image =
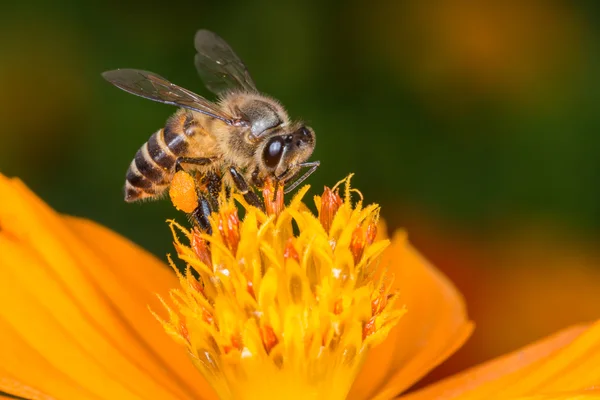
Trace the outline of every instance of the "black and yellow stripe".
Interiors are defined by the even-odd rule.
[[[160,195],[167,187],[174,171],[177,158],[185,154],[187,150],[188,146],[185,135],[172,128],[169,123],[163,128],[154,133],[146,143],[139,149],[130,165],[126,175],[125,196],[125,201],[130,202]]]

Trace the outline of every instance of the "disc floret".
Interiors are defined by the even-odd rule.
[[[304,187],[285,207],[282,188],[267,184],[263,192],[266,212],[245,204],[242,198],[236,195],[231,199],[222,199],[219,212],[210,217],[213,234],[209,235],[194,228],[189,230],[171,220],[177,257],[186,264],[185,273],[179,273],[172,260],[171,264],[178,274],[181,288],[171,290],[171,306],[164,302],[169,315],[162,323],[169,334],[186,347],[194,363],[222,399],[301,399],[344,399],[370,348],[382,341],[405,311],[395,305],[396,295],[391,289],[392,278],[378,271],[378,258],[390,242],[377,239],[378,205],[363,206],[362,198],[353,205],[348,178],[343,199],[339,194],[338,184],[333,189],[325,188],[323,195],[314,198],[319,215],[314,215],[302,201],[308,189]],[[245,218],[240,220],[235,200],[245,208]]]

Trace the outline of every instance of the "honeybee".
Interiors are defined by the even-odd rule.
[[[107,81],[127,92],[155,101],[178,106],[179,110],[169,118],[165,126],[153,134],[147,142],[138,150],[126,173],[125,202],[157,198],[168,188],[176,171],[180,169],[196,171],[213,183],[221,181],[230,188],[234,187],[241,192],[249,203],[258,206],[262,205],[251,187],[260,187],[266,178],[284,183],[286,193],[293,190],[319,167],[319,161],[307,162],[314,149],[316,140],[314,130],[301,122],[292,122],[282,105],[274,99],[259,93],[245,65],[224,40],[214,33],[207,30],[199,30],[195,36],[195,66],[207,88],[218,96],[218,101],[214,102],[174,84],[154,73],[135,69],[118,69],[101,74]],[[207,201],[198,208],[200,215],[209,212]],[[307,172],[299,176],[304,167]]]

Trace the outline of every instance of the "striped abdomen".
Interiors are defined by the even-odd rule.
[[[181,129],[173,129],[173,125],[180,127],[183,126],[167,123],[164,129],[161,129],[153,134],[150,138],[138,151],[127,172],[125,190],[125,201],[130,202],[142,199],[156,197],[163,193],[171,181],[174,172],[177,157],[183,156],[187,149],[188,145],[184,132],[177,132]]]

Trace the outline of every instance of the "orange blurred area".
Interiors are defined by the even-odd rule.
[[[384,56],[399,79],[408,79],[430,104],[444,107],[456,112],[456,106],[490,97],[521,107],[547,101],[547,96],[561,86],[562,76],[575,73],[581,68],[585,53],[585,33],[588,28],[580,11],[570,3],[540,0],[524,1],[421,0],[413,2],[379,1],[367,11],[365,19],[370,28],[390,40],[374,43],[374,51]]]
[[[435,265],[446,273],[464,295],[470,317],[476,325],[473,335],[458,352],[419,383],[419,387],[479,363],[516,349],[566,327],[600,318],[600,252],[593,242],[567,231],[558,229],[540,222],[524,221],[516,222],[492,235],[483,236],[470,233],[445,221],[428,217],[416,209],[406,207],[400,219],[409,233],[410,240]]]

